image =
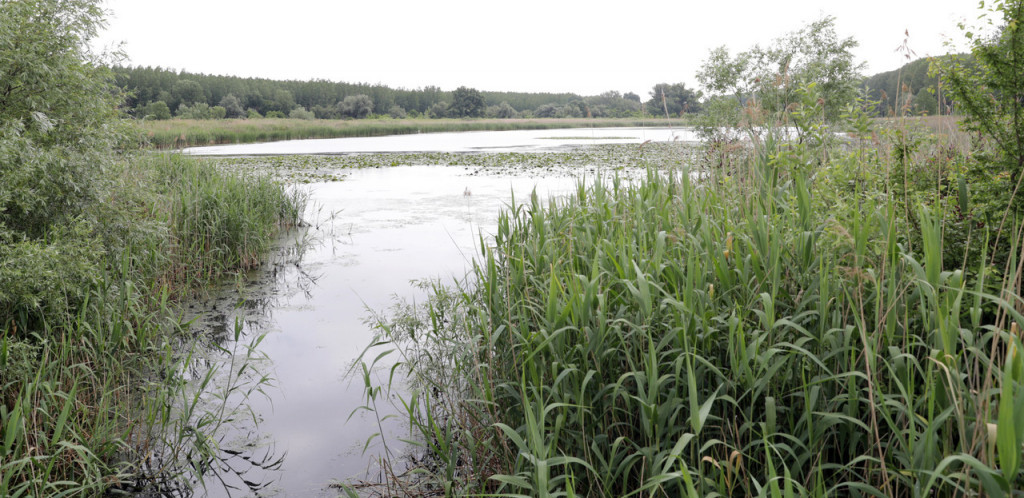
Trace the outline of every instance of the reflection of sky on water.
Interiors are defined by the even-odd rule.
[[[567,146],[641,143],[645,141],[685,141],[692,142],[697,140],[695,132],[688,128],[575,128],[567,129],[429,133],[373,137],[359,137],[328,139],[311,139],[252,144],[243,144],[185,148],[186,153],[196,155],[276,155],[303,154],[333,154],[387,152],[464,152],[485,151],[489,152],[534,151],[539,152]]]
[[[269,357],[268,373],[276,379],[276,386],[267,390],[270,400],[258,395],[250,399],[251,407],[260,417],[259,432],[274,443],[277,453],[286,455],[279,470],[248,469],[245,480],[267,482],[283,496],[334,495],[324,487],[332,481],[350,478],[376,479],[373,459],[384,450],[377,439],[363,455],[362,448],[368,437],[379,431],[376,418],[368,412],[359,412],[346,421],[355,408],[365,403],[362,378],[344,378],[347,370],[371,340],[374,332],[365,322],[371,310],[386,310],[398,299],[425,301],[425,294],[410,281],[436,277],[448,282],[465,275],[478,251],[479,234],[493,232],[499,211],[510,203],[513,191],[518,202],[527,201],[534,187],[542,199],[574,191],[577,179],[569,174],[542,178],[501,174],[471,175],[473,171],[460,167],[403,166],[390,168],[353,170],[345,181],[312,185],[313,205],[321,213],[334,213],[332,220],[319,222],[313,241],[301,257],[301,265],[292,257],[267,267],[277,282],[264,287],[274,295],[262,297],[247,287],[249,295],[260,299],[256,310],[237,309],[219,320],[211,313],[212,326],[228,330],[235,314],[245,317],[248,337],[268,333],[258,349]],[[395,438],[408,436],[408,429],[396,418],[386,424],[391,451],[402,449]],[[210,485],[209,496],[246,496]],[[217,308],[222,312],[231,298],[227,298]],[[386,414],[394,409],[380,406]]]

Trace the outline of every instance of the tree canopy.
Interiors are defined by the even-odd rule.
[[[797,90],[813,83],[823,104],[826,117],[831,120],[838,118],[847,104],[853,102],[857,95],[857,87],[864,64],[856,62],[852,51],[859,43],[852,37],[840,38],[835,31],[835,18],[828,16],[773,41],[769,47],[756,46],[732,57],[724,46],[712,50],[697,74],[697,79],[711,96],[732,96],[741,105],[754,104],[770,112],[778,112],[796,100]]]

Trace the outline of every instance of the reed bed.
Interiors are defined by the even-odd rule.
[[[493,242],[484,240],[472,279],[457,289],[436,286],[426,306],[399,309],[380,321],[381,335],[366,356],[366,373],[390,353],[400,358],[391,377],[409,379],[400,398],[421,451],[410,471],[385,461],[394,478],[380,485],[386,495],[591,496],[878,496],[1019,496],[1024,483],[1020,470],[1024,435],[1024,358],[1022,354],[1019,279],[1021,260],[1020,236],[1005,245],[1006,267],[993,268],[986,253],[975,266],[944,264],[944,242],[956,220],[944,204],[959,201],[940,180],[947,174],[932,170],[935,199],[929,204],[895,192],[904,179],[893,149],[903,135],[873,129],[862,119],[852,142],[839,146],[821,129],[798,123],[800,141],[783,141],[770,131],[754,135],[753,145],[732,152],[733,160],[666,170],[652,164],[645,180],[634,183],[607,178],[580,185],[574,196],[542,205],[534,198],[501,214]],[[396,386],[373,384],[367,374],[367,408]],[[979,252],[990,246],[995,233],[981,229],[969,235]]]
[[[305,199],[266,179],[242,177],[211,169],[199,161],[178,155],[137,155],[106,165],[96,203],[76,218],[89,221],[76,233],[54,233],[38,257],[58,261],[46,274],[26,276],[25,290],[41,279],[49,279],[56,290],[48,294],[37,290],[34,304],[12,299],[11,287],[0,293],[4,322],[0,327],[0,496],[99,496],[113,489],[166,491],[166,481],[197,479],[188,472],[201,473],[203,461],[212,457],[209,441],[217,424],[211,418],[234,416],[230,410],[198,415],[177,409],[172,400],[190,396],[181,365],[187,361],[190,339],[177,319],[177,303],[203,285],[227,273],[257,265],[278,231],[296,224]],[[153,464],[159,456],[188,454],[192,468],[164,459],[160,466]],[[65,287],[81,294],[74,299],[56,299]],[[7,259],[8,263],[25,266],[27,261]],[[79,248],[69,255],[61,248]],[[177,433],[163,429],[181,427]]]
[[[143,134],[143,141],[158,149],[165,149],[224,144],[251,143],[285,140],[360,137],[443,132],[529,130],[544,129],[600,127],[667,126],[682,126],[685,122],[681,120],[651,119],[415,119],[310,120],[267,118],[269,119],[188,120],[144,121],[140,124]]]

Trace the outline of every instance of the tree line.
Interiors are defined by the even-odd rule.
[[[393,88],[380,84],[350,83],[323,80],[287,81],[194,73],[157,67],[119,66],[113,68],[119,84],[128,94],[124,107],[128,114],[140,119],[168,119],[174,116],[195,119],[286,117],[306,119],[359,119],[372,116],[449,118],[470,117],[506,118],[587,117],[637,117],[645,115],[676,117],[699,110],[700,93],[682,83],[655,85],[646,101],[635,93],[612,91],[593,96],[582,96],[572,93],[539,93],[482,91],[464,86],[450,92],[432,85],[415,89]]]

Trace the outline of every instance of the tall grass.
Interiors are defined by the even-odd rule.
[[[164,121],[143,121],[141,125],[145,141],[159,149],[225,144],[250,143],[284,140],[360,137],[442,132],[526,130],[566,128],[682,125],[681,120],[650,119],[646,120],[626,119],[428,119],[328,120],[268,119],[243,120],[239,119],[223,120],[189,120],[176,119]]]
[[[421,478],[390,483],[408,494],[531,496],[1011,496],[1024,489],[1020,468],[1024,438],[1024,358],[1021,354],[1022,304],[1017,278],[1001,280],[982,256],[973,267],[944,265],[945,210],[896,194],[895,156],[862,119],[853,141],[840,148],[829,131],[794,113],[799,140],[783,141],[771,129],[752,135],[753,147],[735,162],[716,162],[713,170],[661,170],[654,166],[638,184],[606,179],[580,186],[573,197],[543,205],[534,199],[501,215],[493,243],[485,241],[472,280],[461,289],[437,289],[425,309],[381,321],[381,335],[374,347],[398,350],[412,387],[402,399],[428,462],[413,472]],[[1021,265],[1019,235],[1008,249],[1010,274]],[[980,248],[991,233],[972,233]]]
[[[184,389],[178,374],[183,336],[175,303],[203,284],[225,273],[257,265],[278,230],[296,224],[304,199],[265,178],[245,178],[208,168],[194,159],[172,155],[133,156],[110,166],[103,176],[102,199],[80,217],[96,220],[90,233],[62,235],[69,246],[94,244],[99,250],[85,253],[80,262],[89,277],[80,299],[38,303],[13,310],[0,325],[0,496],[95,496],[133,482],[146,486],[144,470],[161,447],[194,448],[207,442],[211,428],[191,422],[189,430],[176,435],[146,430],[150,424],[166,424],[171,408],[167,401]],[[30,280],[63,275],[25,275]]]

